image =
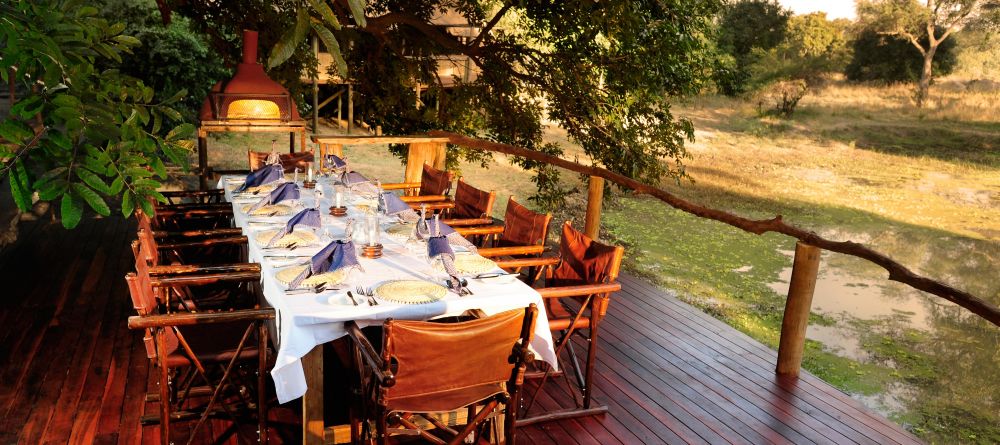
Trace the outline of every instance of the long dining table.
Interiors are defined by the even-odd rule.
[[[373,306],[363,302],[356,306],[342,294],[358,288],[373,289],[392,280],[421,280],[444,284],[447,276],[426,259],[426,243],[404,237],[390,236],[383,231],[394,222],[384,221],[382,231],[383,256],[376,259],[365,258],[358,252],[360,269],[349,272],[341,287],[321,292],[289,293],[276,276],[281,269],[303,264],[328,243],[345,237],[347,221],[354,219],[357,234],[363,229],[366,215],[374,206],[374,198],[347,191],[341,202],[348,208],[346,217],[333,217],[327,210],[333,203],[335,176],[321,176],[316,178],[319,187],[326,191],[317,201],[314,189],[300,188],[300,198],[293,202],[293,210],[286,215],[250,216],[243,208],[264,198],[266,194],[234,193],[244,177],[224,176],[218,184],[233,207],[234,222],[248,238],[248,261],[261,263],[262,305],[276,309],[276,319],[269,329],[277,354],[271,374],[279,403],[286,403],[302,397],[303,443],[324,444],[326,426],[323,421],[323,344],[347,335],[346,322],[355,321],[361,327],[380,324],[387,319],[425,320],[460,315],[475,308],[488,315],[536,304],[539,310],[531,346],[537,357],[553,366],[557,366],[553,342],[541,296],[533,288],[518,280],[469,277],[467,288],[472,294],[461,296],[451,290],[441,300],[419,304],[399,304],[375,296]],[[280,228],[296,213],[308,206],[319,206],[322,228],[315,230],[320,239],[315,244],[293,248],[269,248],[257,238],[258,232]],[[494,272],[504,272],[499,267]]]

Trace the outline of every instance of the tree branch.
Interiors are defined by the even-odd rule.
[[[984,300],[946,284],[915,273],[891,258],[861,244],[850,241],[834,241],[826,239],[813,232],[785,223],[780,215],[766,220],[753,220],[723,211],[702,206],[680,198],[666,191],[599,167],[587,166],[536,151],[510,145],[473,138],[445,131],[430,131],[429,136],[449,138],[450,143],[470,148],[502,153],[523,157],[588,175],[601,177],[639,193],[650,195],[678,209],[697,216],[722,222],[751,233],[759,235],[768,232],[781,233],[795,238],[805,243],[827,250],[866,259],[889,272],[888,279],[943,298],[965,308],[995,325],[1000,326],[1000,309]]]
[[[512,3],[507,3],[502,7],[486,25],[486,26],[482,28],[477,36],[473,41],[469,43],[469,47],[476,47],[483,39],[495,26],[506,13],[513,5]]]

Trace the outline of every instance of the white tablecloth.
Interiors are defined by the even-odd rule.
[[[234,200],[224,177],[217,186],[226,188],[226,199],[234,204],[234,222],[249,238],[249,261],[262,263],[262,286],[265,303],[276,310],[277,318],[271,332],[278,351],[275,365],[271,372],[279,402],[284,403],[303,396],[307,389],[301,358],[316,346],[346,336],[345,321],[356,320],[360,326],[379,324],[386,319],[426,320],[438,317],[459,315],[469,309],[479,309],[489,315],[535,303],[539,310],[531,347],[538,357],[552,365],[556,365],[553,343],[541,297],[533,288],[517,280],[506,284],[496,280],[469,280],[469,288],[474,295],[460,297],[451,291],[443,300],[428,304],[402,305],[381,301],[378,306],[330,304],[329,299],[358,286],[374,288],[385,281],[403,279],[429,280],[442,283],[446,277],[442,272],[435,272],[425,259],[420,258],[420,247],[382,234],[383,257],[378,259],[358,258],[364,271],[352,270],[345,283],[347,287],[340,291],[287,295],[275,276],[280,266],[308,261],[308,256],[317,252],[329,239],[310,247],[302,247],[292,251],[273,249],[265,251],[255,239],[255,233],[262,230],[273,230],[275,226],[258,225],[258,221],[282,224],[291,216],[252,219],[241,210],[250,200]],[[336,218],[327,214],[334,188],[325,178],[319,178],[327,196],[320,206],[324,228],[335,238],[343,237],[347,218]],[[348,201],[349,216],[356,218],[355,235],[362,233],[364,218]],[[312,190],[301,189],[301,204],[314,205],[315,198]],[[302,255],[302,258],[286,259],[267,258],[266,255]]]

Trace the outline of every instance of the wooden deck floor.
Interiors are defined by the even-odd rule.
[[[853,443],[866,444],[919,443],[914,436],[808,373],[797,380],[781,380],[773,374],[776,352],[638,279],[623,277],[624,290],[614,298],[604,328],[597,370],[595,397],[610,408],[608,416],[564,421],[522,429],[521,442],[570,444],[707,443],[763,444]],[[126,243],[134,237],[133,228],[119,217],[102,220],[87,220],[72,232],[46,222],[25,226],[18,243],[0,254],[0,279],[5,289],[0,298],[0,443],[156,443],[156,427],[140,428],[138,420],[146,408],[142,398],[148,386],[148,364],[139,334],[126,329],[125,320],[132,311],[122,278],[132,260]],[[272,409],[274,443],[296,442],[299,428],[295,405]],[[218,420],[200,436],[200,443],[233,442],[232,427]],[[566,399],[555,390],[541,401],[546,408]]]

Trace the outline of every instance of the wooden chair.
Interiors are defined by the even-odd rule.
[[[503,404],[503,437],[506,443],[515,443],[515,422],[525,366],[534,359],[527,346],[530,342],[538,309],[532,304],[529,308],[508,311],[488,317],[456,323],[388,320],[383,324],[381,352],[376,350],[353,321],[346,326],[355,346],[355,361],[359,368],[361,403],[352,410],[352,440],[388,444],[390,435],[417,435],[436,444],[460,444],[472,433],[477,444],[487,421],[492,423],[496,432],[496,424]],[[451,412],[462,408],[468,408],[468,420],[465,427],[458,432],[428,414],[438,412]],[[420,418],[450,437],[446,441],[418,426]],[[371,431],[370,422],[375,424],[375,431]]]
[[[592,406],[592,380],[598,343],[598,337],[600,324],[608,309],[611,293],[618,291],[622,287],[616,281],[618,276],[624,251],[623,247],[603,244],[589,238],[566,222],[562,229],[559,257],[518,259],[497,262],[502,268],[533,266],[545,268],[545,287],[538,289],[544,300],[550,329],[554,332],[556,355],[567,349],[576,382],[576,390],[573,394],[574,407],[527,416],[539,391],[553,373],[550,368],[541,374],[540,381],[526,405],[524,415],[518,425],[575,417],[599,414],[607,411],[606,406]],[[582,337],[588,345],[584,370],[580,365],[572,341],[574,334]],[[564,367],[560,359],[560,369]]]
[[[310,151],[290,153],[280,153],[279,158],[285,173],[292,173],[297,168],[304,175],[310,162],[314,162],[315,158],[314,152]],[[248,150],[248,165],[250,171],[254,171],[264,166],[268,157],[270,156],[271,152],[261,152]]]
[[[488,192],[475,188],[460,178],[457,182],[454,200],[454,207],[447,211],[443,222],[454,228],[461,227],[487,225],[492,224],[494,221],[491,215],[496,196],[495,190]]]
[[[193,439],[209,417],[227,417],[236,423],[240,417],[238,411],[256,411],[258,434],[256,442],[267,443],[267,404],[265,378],[268,360],[267,334],[264,322],[274,318],[273,310],[252,309],[217,313],[158,314],[153,288],[162,284],[136,274],[129,273],[126,278],[132,301],[138,314],[128,318],[129,329],[143,329],[147,356],[156,367],[158,393],[146,395],[147,401],[159,402],[159,413],[142,417],[142,424],[160,424],[160,443],[171,444],[171,426],[173,422],[198,419],[190,434]],[[255,381],[243,368],[256,364],[250,374],[256,373]],[[237,433],[242,437],[241,429],[237,428]]]
[[[168,264],[160,264],[159,250],[155,241],[148,236],[144,230],[139,230],[139,240],[133,241],[132,247],[136,262],[135,269],[138,276],[169,280],[167,283],[174,284],[161,292],[157,292],[157,296],[168,312],[210,309],[236,309],[252,307],[256,304],[256,284],[260,279],[260,264],[235,262],[210,264],[186,263],[175,262]],[[189,280],[208,280],[193,289],[184,285]]]
[[[180,242],[197,239],[235,237],[242,236],[242,229],[229,227],[218,228],[212,227],[206,228],[190,228],[183,222],[189,218],[180,218],[180,221],[175,221],[171,217],[167,223],[163,222],[167,217],[151,218],[140,209],[136,209],[134,214],[138,224],[138,228],[145,230],[152,234],[154,238],[160,242]],[[216,221],[212,224],[204,224],[210,226],[220,226],[229,222]],[[178,228],[179,225],[183,230],[165,230]],[[202,224],[194,224],[195,227],[200,227]],[[231,217],[231,211],[225,215]]]
[[[508,201],[502,226],[456,227],[455,231],[465,236],[482,235],[485,239],[482,248],[478,249],[478,253],[485,257],[515,257],[538,256],[544,252],[544,244],[547,237],[549,224],[552,218],[552,213],[541,214],[533,211],[519,204],[511,197]]]
[[[453,207],[454,203],[449,200],[447,196],[450,192],[453,176],[451,172],[436,169],[424,163],[420,182],[394,183],[382,184],[383,190],[403,190],[405,195],[400,198],[405,202],[410,203],[412,207],[419,208],[421,203],[426,203],[431,210],[439,210]]]

